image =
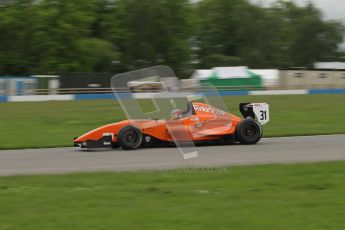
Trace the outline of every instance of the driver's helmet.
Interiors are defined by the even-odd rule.
[[[176,109],[172,110],[170,114],[171,120],[177,120],[182,118],[182,110],[180,109]]]

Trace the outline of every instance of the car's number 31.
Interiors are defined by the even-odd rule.
[[[260,120],[264,120],[263,121],[267,120],[267,111],[264,110],[260,110]]]
[[[253,110],[257,118],[259,123],[263,125],[264,124],[266,124],[269,120],[269,105],[266,103],[253,103]]]

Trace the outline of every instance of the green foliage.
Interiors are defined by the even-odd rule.
[[[298,66],[310,67],[316,61],[332,61],[339,60],[340,56],[338,45],[342,42],[344,34],[344,27],[340,22],[330,21],[323,21],[321,12],[311,3],[304,7],[300,7],[292,2],[278,1],[270,8],[265,8],[253,5],[244,0],[229,1],[223,0],[205,0],[200,2],[199,7],[199,12],[201,20],[201,28],[199,33],[201,66],[207,65],[208,57],[215,54],[220,54],[228,56],[237,56],[241,59],[243,64],[255,68],[284,68]]]
[[[344,27],[341,23],[334,21],[323,21],[321,12],[310,2],[306,7],[299,7],[290,2],[279,1],[271,10],[271,16],[280,22],[280,27],[278,52],[280,50],[282,59],[277,65],[284,67],[301,66],[311,67],[315,61],[326,61],[339,60],[340,54],[337,46],[343,41],[344,33]]]
[[[101,39],[88,38],[86,39],[82,39],[77,42],[77,46],[79,53],[80,58],[79,60],[82,67],[82,71],[87,72],[94,72],[92,71],[100,72],[104,72],[108,71],[112,69],[112,61],[118,59],[118,55],[114,46],[112,43]]]
[[[192,26],[189,21],[190,9],[190,5],[187,0],[119,0],[114,13],[114,20],[119,22],[117,29],[122,32],[114,38],[114,42],[118,45],[121,52],[121,61],[125,68],[130,70],[145,67],[161,64],[170,65],[177,73],[181,73],[187,66],[190,59],[190,48],[189,39],[192,35]]]
[[[217,54],[213,53],[215,54],[210,54],[209,56],[205,57],[203,66],[206,68],[211,68],[216,66],[220,67],[225,66],[235,66],[244,65],[243,60],[239,57],[234,57],[228,56],[221,54]]]
[[[115,72],[124,71],[162,64],[171,66],[180,77],[186,77],[192,68],[198,67],[203,68],[228,65],[247,65],[253,68],[283,68],[297,66],[310,67],[314,61],[330,61],[343,60],[343,55],[338,48],[344,37],[344,25],[335,21],[323,21],[321,12],[311,3],[303,7],[298,6],[292,2],[278,1],[268,8],[251,4],[248,0],[203,0],[198,2],[185,0],[120,0],[116,1],[102,0],[13,0],[9,1],[0,1],[0,74],[30,74],[37,73],[46,74],[64,71]]]

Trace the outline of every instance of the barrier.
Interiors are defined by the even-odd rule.
[[[28,95],[26,96],[8,96],[7,98],[9,102],[28,102],[49,101],[63,101],[74,100],[74,95]]]
[[[0,102],[7,102],[7,97],[5,96],[0,96]]]
[[[219,91],[221,96],[244,96],[249,94],[249,91]]]
[[[249,91],[249,95],[297,95],[308,94],[308,90],[268,90],[264,91]]]
[[[345,89],[311,89],[313,90],[309,90],[309,94],[345,94]]]
[[[74,95],[74,100],[89,100],[106,99],[115,99],[115,98],[114,94],[110,93],[105,93],[107,94],[78,94]]]
[[[0,96],[0,102],[18,102],[41,101],[57,101],[80,100],[89,100],[112,99],[116,99],[114,93],[107,93],[105,94],[80,94],[58,95],[41,95],[19,96]],[[321,89],[299,90],[277,90],[255,91],[219,91],[218,93],[222,96],[240,96],[251,95],[255,96],[283,95],[299,95],[308,94],[312,95],[319,94],[345,94],[345,88],[343,89]],[[151,93],[124,93],[126,92],[117,94],[123,99],[135,98],[140,99],[151,98]],[[205,91],[204,93],[210,97],[215,92],[209,91],[210,92]],[[186,94],[181,94],[182,96]]]

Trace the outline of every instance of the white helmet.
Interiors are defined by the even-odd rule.
[[[176,109],[172,110],[170,114],[171,120],[177,120],[182,118],[182,110],[180,109]]]

